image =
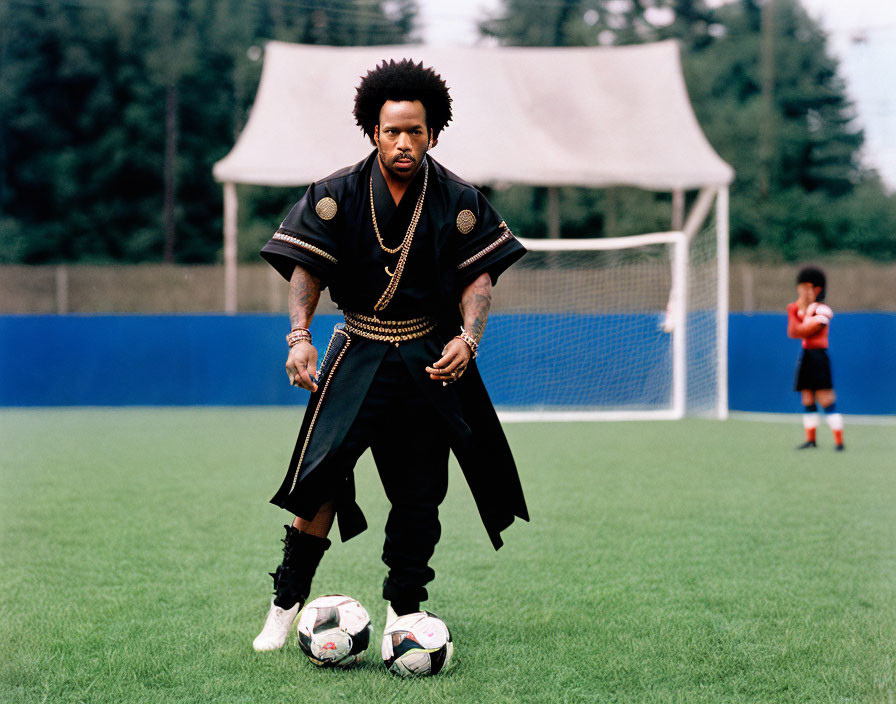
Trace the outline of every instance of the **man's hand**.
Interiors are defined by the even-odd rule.
[[[478,343],[481,340],[490,308],[492,285],[490,274],[484,273],[462,290],[460,305],[463,321],[463,331]],[[432,380],[441,381],[444,386],[461,378],[473,355],[470,346],[458,337],[448,342],[442,352],[442,357],[426,369]]]
[[[433,381],[441,381],[444,385],[455,381],[461,377],[470,361],[472,355],[469,346],[460,339],[454,338],[446,345],[442,352],[442,357],[425,370]]]
[[[302,341],[290,348],[288,359],[286,363],[286,369],[290,384],[314,392],[318,387],[312,377],[316,375],[318,353],[316,349],[311,343]]]

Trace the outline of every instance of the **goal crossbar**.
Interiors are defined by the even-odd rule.
[[[621,237],[580,239],[534,239],[519,237],[518,241],[531,251],[557,252],[562,251],[594,251],[626,249],[656,244],[673,244],[687,239],[687,235],[682,231],[668,231]]]

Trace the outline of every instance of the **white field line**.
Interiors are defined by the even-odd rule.
[[[801,423],[802,413],[760,413],[731,411],[729,417],[734,420],[754,421],[758,422]],[[857,415],[843,414],[845,425],[896,426],[896,415]],[[823,417],[823,412],[818,414]],[[823,418],[819,420],[823,423]]]

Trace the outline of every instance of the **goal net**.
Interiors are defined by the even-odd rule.
[[[720,325],[719,278],[715,224],[711,219],[691,238],[681,231],[617,238],[581,240],[522,240],[530,253],[505,273],[494,290],[493,306],[477,362],[502,420],[606,420],[678,418],[688,415],[723,416],[721,389],[727,383],[720,360],[720,340],[727,329]]]

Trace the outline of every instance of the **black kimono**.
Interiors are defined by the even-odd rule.
[[[396,344],[353,333],[350,326],[335,332],[321,363],[318,391],[312,393],[286,477],[271,502],[311,521],[323,503],[333,498],[342,539],[347,540],[366,529],[366,522],[356,502],[352,467],[365,446],[370,446],[391,502],[404,501],[406,518],[414,523],[415,504],[386,483],[393,462],[400,477],[429,474],[428,462],[438,464],[441,475],[426,500],[436,512],[447,485],[447,446],[454,452],[469,485],[489,537],[497,550],[502,544],[500,533],[517,517],[529,519],[514,460],[474,361],[459,380],[446,386],[430,379],[424,368],[441,357],[442,348],[461,330],[460,297],[464,288],[487,271],[493,281],[526,252],[484,197],[478,191],[427,156],[397,207],[380,171],[375,150],[367,159],[310,186],[260,254],[288,280],[297,264],[319,279],[343,312],[379,321],[433,320],[432,333]],[[400,253],[387,254],[377,241],[371,210],[371,192],[382,241],[388,249],[399,248],[425,185],[419,220],[402,265]],[[427,545],[406,548],[428,560],[439,534],[437,517]],[[384,424],[372,435],[362,427],[413,407],[397,424]],[[444,441],[444,461],[439,447],[432,458],[426,452]],[[388,403],[394,395],[408,395],[392,406]],[[390,516],[393,532],[403,530]],[[425,464],[414,469],[411,464],[422,459]],[[387,549],[389,553],[390,529],[387,523]]]

